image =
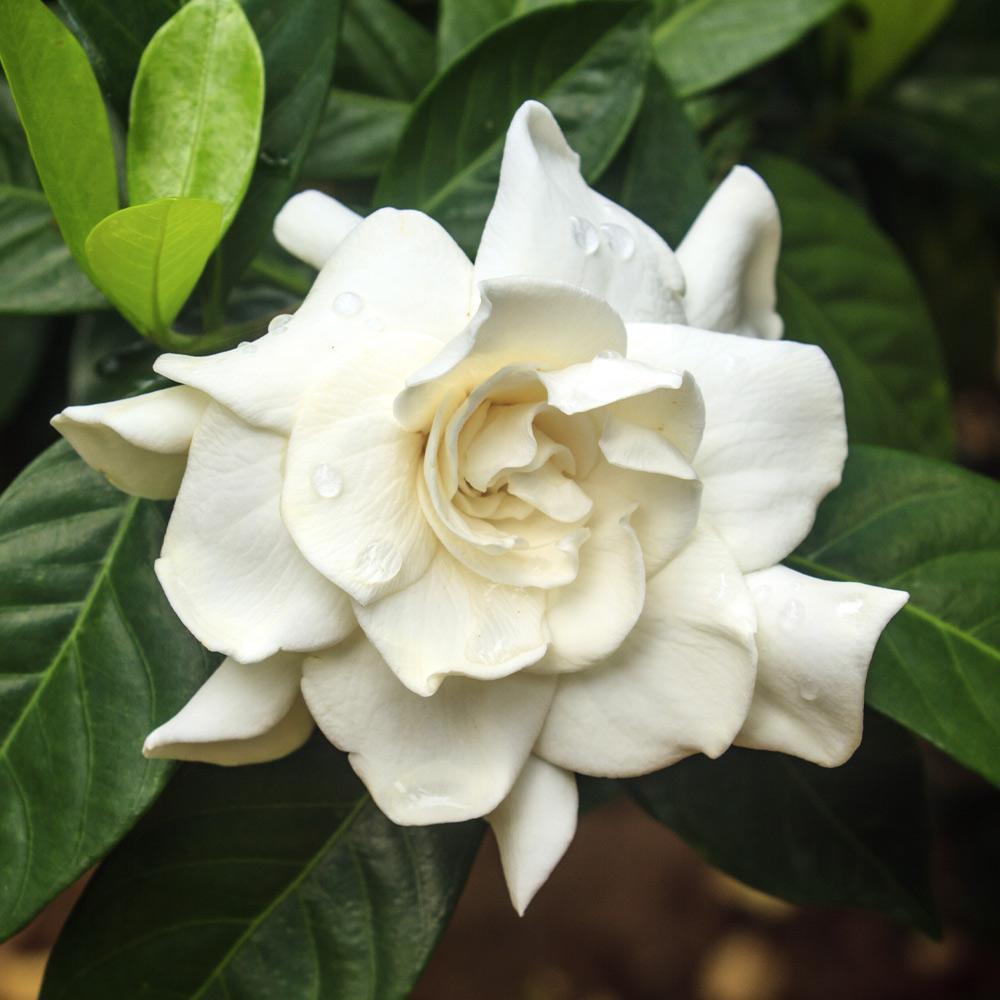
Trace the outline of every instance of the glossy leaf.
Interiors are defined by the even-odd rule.
[[[680,96],[688,96],[718,85],[758,65],[796,43],[807,32],[821,23],[844,4],[844,0],[751,0],[692,0],[671,11],[653,32],[654,55]]]
[[[467,48],[502,22],[560,2],[560,0],[441,0],[438,30],[438,63],[443,69]]]
[[[732,748],[716,761],[698,755],[653,774],[628,782],[629,788],[648,812],[679,834],[711,863],[753,887],[795,903],[857,906],[881,911],[935,933],[936,916],[928,878],[929,829],[921,758],[914,740],[891,723],[870,712],[862,745],[848,763],[829,770],[780,753]]]
[[[87,239],[86,252],[95,278],[108,296],[128,319],[143,333],[163,331],[169,326],[194,287],[221,234],[223,210],[218,203],[202,199],[179,199],[169,198],[120,210],[97,225]]]
[[[246,190],[257,154],[264,97],[264,65],[254,32],[237,0],[192,0],[159,29],[143,53],[132,94],[127,159],[130,203],[138,205],[169,197],[203,198],[223,205],[223,227],[228,227]]]
[[[483,828],[479,823],[430,827],[398,827],[385,818],[372,803],[342,755],[318,735],[297,754],[270,764],[229,769],[186,764],[153,810],[102,867],[72,915],[49,964],[41,997],[51,1000],[139,996],[205,998],[250,997],[312,997],[328,1000],[406,997],[442,931],[467,874]]]
[[[86,466],[67,445],[59,443],[30,465],[0,498],[0,630],[4,652],[0,665],[0,918],[0,937],[10,936],[54,896],[101,858],[126,832],[162,789],[171,768],[162,761],[147,761],[140,753],[145,734],[180,708],[207,674],[207,655],[179,623],[164,598],[152,568],[164,531],[164,519],[156,505],[124,496]]]
[[[119,314],[111,311],[99,314],[85,313],[79,317],[72,332],[68,357],[67,402],[73,405],[105,402],[171,384],[152,373],[152,365],[161,350],[150,341],[136,336],[134,328]]]
[[[776,195],[781,214],[784,237],[778,272],[778,308],[785,321],[785,338],[821,345],[835,366],[844,391],[851,442],[892,446],[942,456],[950,454],[951,440],[948,394],[940,349],[918,286],[895,248],[856,204],[801,167],[775,158],[761,158],[756,164]]]
[[[32,385],[41,365],[47,338],[44,320],[32,317],[0,316],[0,428],[6,423]]]
[[[84,242],[93,225],[118,208],[118,183],[107,115],[96,79],[81,45],[41,0],[0,0],[0,60],[23,124],[38,173],[66,243],[85,269]]]
[[[802,572],[832,579],[852,579],[909,591],[910,600],[884,633],[870,672],[866,696],[870,705],[896,719],[996,784],[1000,784],[1000,620],[996,603],[1000,590],[1000,485],[954,466],[886,449],[858,448],[852,451],[841,486],[822,504],[814,531],[787,563]]]
[[[644,9],[620,2],[582,3],[569,18],[564,7],[542,10],[497,29],[438,78],[416,105],[396,151],[381,177],[376,196],[378,203],[417,208],[437,218],[468,252],[474,250],[495,195],[505,131],[514,112],[528,98],[540,100],[554,112],[571,144],[581,156],[583,173],[592,179],[599,175],[622,143],[641,104],[648,59],[648,27]]]
[[[0,185],[0,313],[44,314],[70,312],[107,306],[105,299],[81,270],[61,238],[45,194],[36,190]]]

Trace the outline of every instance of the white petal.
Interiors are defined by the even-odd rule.
[[[486,817],[494,831],[511,900],[518,914],[522,915],[536,893],[548,878],[572,841],[577,825],[578,795],[575,777],[571,772],[555,767],[535,756],[530,756],[510,793],[500,806]]]
[[[701,525],[691,543],[656,576],[647,582],[647,597],[642,616],[622,646],[604,662],[581,672],[561,674],[552,707],[534,752],[554,764],[582,773],[613,777],[635,776],[661,768],[699,751],[715,758],[728,748],[743,723],[752,697],[755,671],[754,610],[742,576],[721,540]]]
[[[204,394],[185,387],[174,387],[130,398],[92,405],[68,407],[52,419],[52,424],[88,464],[104,474],[113,485],[130,494],[153,499],[170,499],[176,495],[186,464],[191,437],[209,401]]]
[[[469,392],[508,365],[519,365],[542,370],[558,369],[591,359],[602,351],[625,353],[625,329],[618,315],[605,303],[591,295],[561,283],[530,278],[509,278],[480,284],[481,303],[468,328],[445,347],[438,356],[408,379],[408,387],[396,401],[396,417],[406,428],[427,431],[439,404],[453,392]]]
[[[538,469],[527,473],[512,473],[507,479],[507,488],[510,494],[525,501],[538,510],[557,521],[567,523],[582,521],[591,511],[594,503],[573,480],[568,478],[551,464],[547,463]]]
[[[313,567],[362,604],[405,587],[423,575],[438,544],[420,509],[417,482],[423,459],[424,438],[397,425],[392,414],[393,399],[402,381],[399,372],[435,349],[428,337],[413,334],[382,337],[378,343],[350,354],[338,374],[315,385],[302,402],[286,451],[281,515],[298,548]]]
[[[736,742],[744,746],[785,752],[824,766],[838,766],[848,759],[861,741],[865,682],[872,655],[883,629],[909,598],[904,592],[861,584],[814,579],[779,565],[747,577],[757,610],[759,659],[757,683],[750,711]]]
[[[704,398],[706,417],[705,433],[693,464],[704,485],[702,508],[734,553],[744,572],[775,565],[797,546],[811,529],[819,502],[839,482],[848,447],[842,395],[837,377],[826,355],[818,347],[783,341],[766,341],[681,327],[633,325],[629,329],[629,354],[652,366],[679,366],[691,371]]]
[[[521,672],[506,678],[487,682],[459,677],[450,677],[432,697],[422,698],[402,685],[360,630],[354,638],[305,661],[302,685],[305,699],[318,725],[330,741],[350,754],[350,762],[384,813],[399,825],[416,825],[463,821],[490,813],[506,797],[524,765],[551,702],[554,680]]]
[[[275,238],[284,249],[302,261],[318,269],[322,268],[332,256],[337,247],[343,240],[362,220],[361,216],[330,196],[315,190],[306,190],[295,195],[286,202],[275,219],[273,230]]]
[[[357,618],[368,637],[404,685],[418,695],[433,695],[447,675],[456,674],[487,680],[506,676],[541,659],[548,645],[544,621],[545,596],[541,591],[497,585],[469,571],[444,549],[439,549],[429,569],[420,579],[403,590],[365,606],[355,606]]]
[[[551,278],[567,282],[603,298],[628,321],[682,322],[683,280],[678,262],[667,245],[652,229],[624,209],[589,188],[579,172],[579,156],[571,150],[549,109],[531,100],[518,109],[508,130],[496,200],[486,223],[475,266],[477,281],[520,274]]]
[[[341,243],[316,280],[306,300],[287,325],[239,348],[207,357],[163,354],[153,366],[157,372],[175,381],[201,389],[248,422],[283,433],[289,433],[298,402],[311,386],[332,374],[340,365],[339,356],[363,343],[379,344],[388,335],[425,334],[440,344],[456,336],[466,326],[474,310],[471,263],[440,226],[422,213],[381,209],[362,221]],[[383,352],[391,361],[387,345]]]
[[[348,597],[312,568],[298,552],[279,514],[284,438],[247,425],[217,405],[209,406],[193,439],[188,467],[169,523],[156,571],[169,601],[184,624],[204,645],[242,662],[257,662],[283,650],[315,650],[339,641],[356,626]]]
[[[143,749],[145,757],[175,759],[228,765],[258,763],[284,756],[303,744],[312,730],[313,723],[300,693],[302,655],[279,654],[261,662],[245,664],[226,659],[179,712],[147,737]]]
[[[687,289],[684,304],[688,324],[706,329],[768,339],[779,339],[784,325],[775,311],[775,272],[782,238],[778,209],[773,196],[762,178],[747,167],[739,166],[733,169],[704,207],[677,250]]]

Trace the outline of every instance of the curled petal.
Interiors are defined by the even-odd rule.
[[[361,216],[330,196],[314,189],[300,192],[287,201],[275,218],[273,230],[276,241],[292,255],[318,269],[324,266],[344,239],[362,220]]]
[[[736,742],[743,746],[785,752],[827,767],[843,764],[860,744],[862,730],[865,681],[872,655],[883,629],[909,598],[904,592],[861,584],[813,579],[780,565],[752,574],[747,579],[757,608],[759,658],[757,683],[749,714]]]
[[[173,387],[126,399],[92,405],[68,407],[52,419],[52,425],[74,448],[86,462],[106,476],[112,484],[127,493],[151,499],[169,499],[176,496],[187,462],[187,454],[194,431],[209,401],[204,394],[186,387]]]

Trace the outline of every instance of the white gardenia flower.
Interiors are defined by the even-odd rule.
[[[907,595],[866,585],[815,580],[778,565],[809,532],[820,500],[838,483],[847,450],[841,389],[827,357],[816,347],[782,341],[773,285],[781,233],[775,203],[763,181],[746,167],[734,170],[711,199],[675,254],[647,225],[588,187],[551,113],[531,101],[516,113],[508,133],[498,192],[474,266],[437,222],[418,212],[381,209],[364,220],[317,191],[293,197],[275,222],[278,240],[321,272],[299,311],[252,344],[209,357],[161,356],[154,369],[180,385],[129,400],[66,409],[53,422],[84,458],[130,494],[176,500],[156,570],[171,605],[195,637],[227,658],[181,712],[148,736],[146,755],[229,764],[271,760],[303,744],[315,723],[349,758],[381,809],[398,824],[428,824],[485,816],[495,829],[513,902],[522,911],[572,840],[578,811],[574,772],[617,777],[650,773],[698,751],[716,757],[732,744],[781,751],[830,767],[846,761],[860,740],[865,677],[875,642]]]

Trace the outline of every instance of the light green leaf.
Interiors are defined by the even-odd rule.
[[[43,999],[102,1000],[150,995],[219,1000],[223,998],[321,998],[325,1000],[395,1000],[408,996],[442,931],[463,884],[484,827],[478,822],[430,827],[397,827],[375,807],[343,756],[318,735],[296,754],[270,764],[232,768],[185,764],[157,805],[100,869],[74,911],[46,970]]]
[[[0,428],[5,424],[27,393],[39,371],[47,340],[46,324],[43,319],[27,317],[0,316]]]
[[[39,185],[37,173],[32,162],[25,135],[10,91],[6,84],[0,82],[0,183],[18,187],[38,189]]]
[[[844,4],[845,0],[729,0],[691,0],[675,10],[670,9],[653,34],[655,57],[680,96],[688,96],[725,82],[790,47]]]
[[[146,334],[165,331],[194,287],[221,233],[223,210],[217,203],[203,199],[166,199],[122,209],[104,220],[91,232],[86,244],[86,252],[96,279],[108,296],[137,329]]]
[[[474,251],[495,195],[504,136],[513,114],[527,98],[541,100],[555,113],[571,145],[581,154],[583,174],[594,180],[610,161],[628,133],[641,104],[648,62],[648,22],[643,8],[620,2],[588,2],[575,7],[570,17],[564,6],[545,9],[500,27],[449,68],[418,100],[400,142],[379,181],[375,199],[381,204],[405,205],[435,216],[468,252]]]
[[[82,267],[87,268],[83,247],[88,233],[97,222],[118,208],[117,176],[108,120],[98,85],[82,47],[41,0],[0,0],[0,59],[21,118],[38,173],[66,243]]]
[[[0,638],[4,652],[0,665],[0,920],[0,939],[14,933],[46,902],[86,871],[120,839],[163,788],[171,768],[162,761],[147,761],[140,752],[144,737],[156,724],[177,711],[208,673],[207,656],[174,616],[153,573],[152,562],[160,548],[165,521],[156,505],[124,496],[84,464],[67,445],[60,442],[31,464],[0,498]]]
[[[106,300],[80,269],[59,234],[48,201],[41,191],[0,185],[0,313],[43,314],[69,312],[106,307]]]
[[[950,465],[885,449],[853,448],[842,484],[821,506],[815,529],[787,564],[810,575],[855,580],[910,591],[910,600],[885,632],[871,669],[866,695],[870,705],[899,721],[1000,786],[1000,485]]]
[[[929,828],[921,757],[914,740],[887,720],[868,713],[862,745],[848,763],[829,770],[783,754],[734,748],[715,761],[698,755],[653,774],[628,782],[629,789],[651,814],[679,834],[713,864],[755,888],[795,903],[855,906],[882,911],[934,934],[937,922],[929,880]]]
[[[778,309],[786,323],[786,338],[819,345],[826,351],[838,373],[844,392],[851,442],[887,445],[944,457],[951,453],[951,437],[948,392],[940,349],[920,291],[897,250],[855,203],[815,176],[790,162],[768,156],[755,162],[777,197],[783,225],[783,243],[778,272]]]
[[[227,229],[245,193],[257,154],[264,99],[264,72],[262,55],[254,33],[237,0],[192,0],[158,30],[142,55],[132,94],[127,153],[128,185],[131,204],[137,205],[169,197],[204,198],[223,205],[223,227]]]

